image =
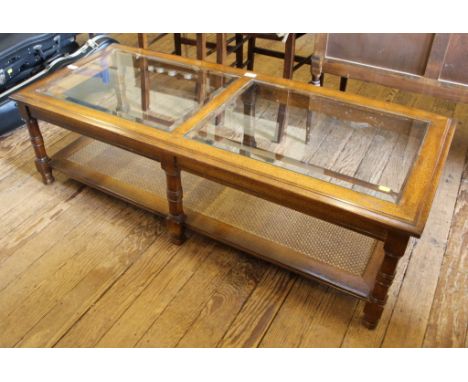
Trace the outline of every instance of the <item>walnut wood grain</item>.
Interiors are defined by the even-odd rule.
[[[168,229],[172,242],[179,245],[183,243],[185,239],[184,224],[185,218],[182,201],[183,195],[181,180],[181,173],[176,161],[175,157],[166,156],[161,162],[161,166],[164,170],[166,174],[167,194],[167,199],[169,207],[169,211],[167,219]]]
[[[49,163],[50,159],[47,154],[45,149],[44,142],[37,120],[31,116],[29,110],[26,106],[20,105],[19,108],[23,118],[26,122],[30,137],[30,141],[33,147],[36,157],[35,162],[37,170],[41,174],[42,178],[44,184],[49,184],[53,183],[55,179],[52,173],[52,169]]]
[[[373,329],[376,327],[381,316],[386,303],[388,291],[392,283],[395,276],[396,267],[400,258],[404,255],[409,238],[408,236],[390,235],[385,242],[384,249],[385,255],[383,261],[376,278],[374,288],[371,294],[369,303],[367,301],[364,311],[364,315],[363,322],[368,328]]]

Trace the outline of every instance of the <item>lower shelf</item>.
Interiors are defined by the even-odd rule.
[[[193,230],[309,277],[314,278],[366,300],[372,288],[378,268],[383,258],[383,245],[379,241],[240,191],[224,186],[183,171],[182,178],[184,197],[184,210],[187,216],[187,226]],[[138,206],[161,215],[167,215],[165,174],[158,163],[138,155],[86,137],[81,137],[52,157],[52,167],[83,183],[118,197]]]

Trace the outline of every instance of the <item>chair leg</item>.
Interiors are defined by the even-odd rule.
[[[206,100],[206,89],[207,73],[204,71],[200,71],[199,75],[197,79],[196,90],[198,96],[198,100],[200,104],[204,104]],[[207,56],[206,41],[206,34],[202,33],[196,33],[196,54],[198,60],[205,60]]]
[[[275,137],[273,138],[273,142],[278,143],[280,142],[285,130],[288,119],[288,106],[285,104],[280,104],[278,108],[277,124],[277,128],[275,133]]]
[[[283,78],[292,79],[293,75],[295,49],[296,33],[290,33],[287,39],[285,49],[285,55],[283,73]],[[277,130],[275,135],[274,142],[279,143],[284,133],[288,120],[288,108],[287,104],[280,104],[278,111],[277,124]]]
[[[312,77],[311,83],[316,86],[323,86],[323,79],[322,64],[322,60],[320,56],[312,56],[311,61],[310,71],[311,73],[311,79]]]
[[[219,64],[226,65],[227,57],[227,37],[225,33],[216,33],[216,47],[217,63]],[[224,121],[225,112],[223,111],[215,117],[215,126],[218,127],[222,125]],[[222,87],[224,81],[222,77],[217,77],[214,82],[220,87]]]
[[[148,69],[148,59],[143,55],[140,59],[140,65],[141,95],[141,104],[142,110],[146,117],[149,109],[150,101],[150,79]]]
[[[288,36],[286,43],[285,50],[285,55],[283,73],[283,78],[290,79],[294,78],[293,77],[293,73],[294,61],[295,50],[296,34],[291,32]]]
[[[247,70],[251,70],[251,72],[254,68],[254,57],[255,51],[256,37],[253,35],[251,35],[248,40],[248,44],[247,61]]]
[[[345,92],[347,87],[348,81],[348,77],[341,77],[340,80],[339,90],[343,92]]]
[[[148,47],[148,37],[146,33],[138,33],[138,44],[139,48],[143,49],[147,49]]]
[[[174,54],[181,56],[182,54],[182,48],[181,37],[181,33],[174,33]]]
[[[305,144],[308,144],[310,139],[309,140],[311,129],[312,129],[313,113],[310,109],[307,111],[306,122],[305,136],[304,140]]]
[[[239,68],[243,68],[243,40],[244,38],[242,34],[236,32],[235,36],[236,52],[236,67]]]
[[[197,59],[200,60],[206,60],[207,55],[206,42],[206,34],[204,33],[197,33],[196,36],[196,41]]]
[[[255,85],[249,88],[241,97],[244,105],[244,117],[243,134],[242,145],[246,147],[256,147],[255,132],[255,127],[256,89]],[[240,153],[241,155],[250,156],[250,153],[248,149],[246,150],[241,148]]]
[[[219,64],[226,65],[227,53],[227,43],[226,34],[224,33],[217,33],[216,36],[216,49],[217,63]]]

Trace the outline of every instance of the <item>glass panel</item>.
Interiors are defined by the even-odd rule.
[[[49,83],[38,91],[51,96],[119,116],[125,119],[142,123],[166,131],[171,131],[195,112],[205,103],[217,93],[230,84],[236,77],[213,71],[169,61],[138,55],[117,49],[112,49],[98,56],[93,60],[75,69],[68,74]]]
[[[221,109],[187,133],[186,137],[220,148],[326,181],[392,202],[397,202],[424,138],[428,123],[375,109],[357,106],[328,98],[255,81],[233,98]]]

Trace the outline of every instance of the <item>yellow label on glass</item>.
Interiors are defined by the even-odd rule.
[[[385,193],[390,193],[391,191],[391,189],[390,188],[385,186],[379,185],[378,187],[380,191],[387,192]]]

